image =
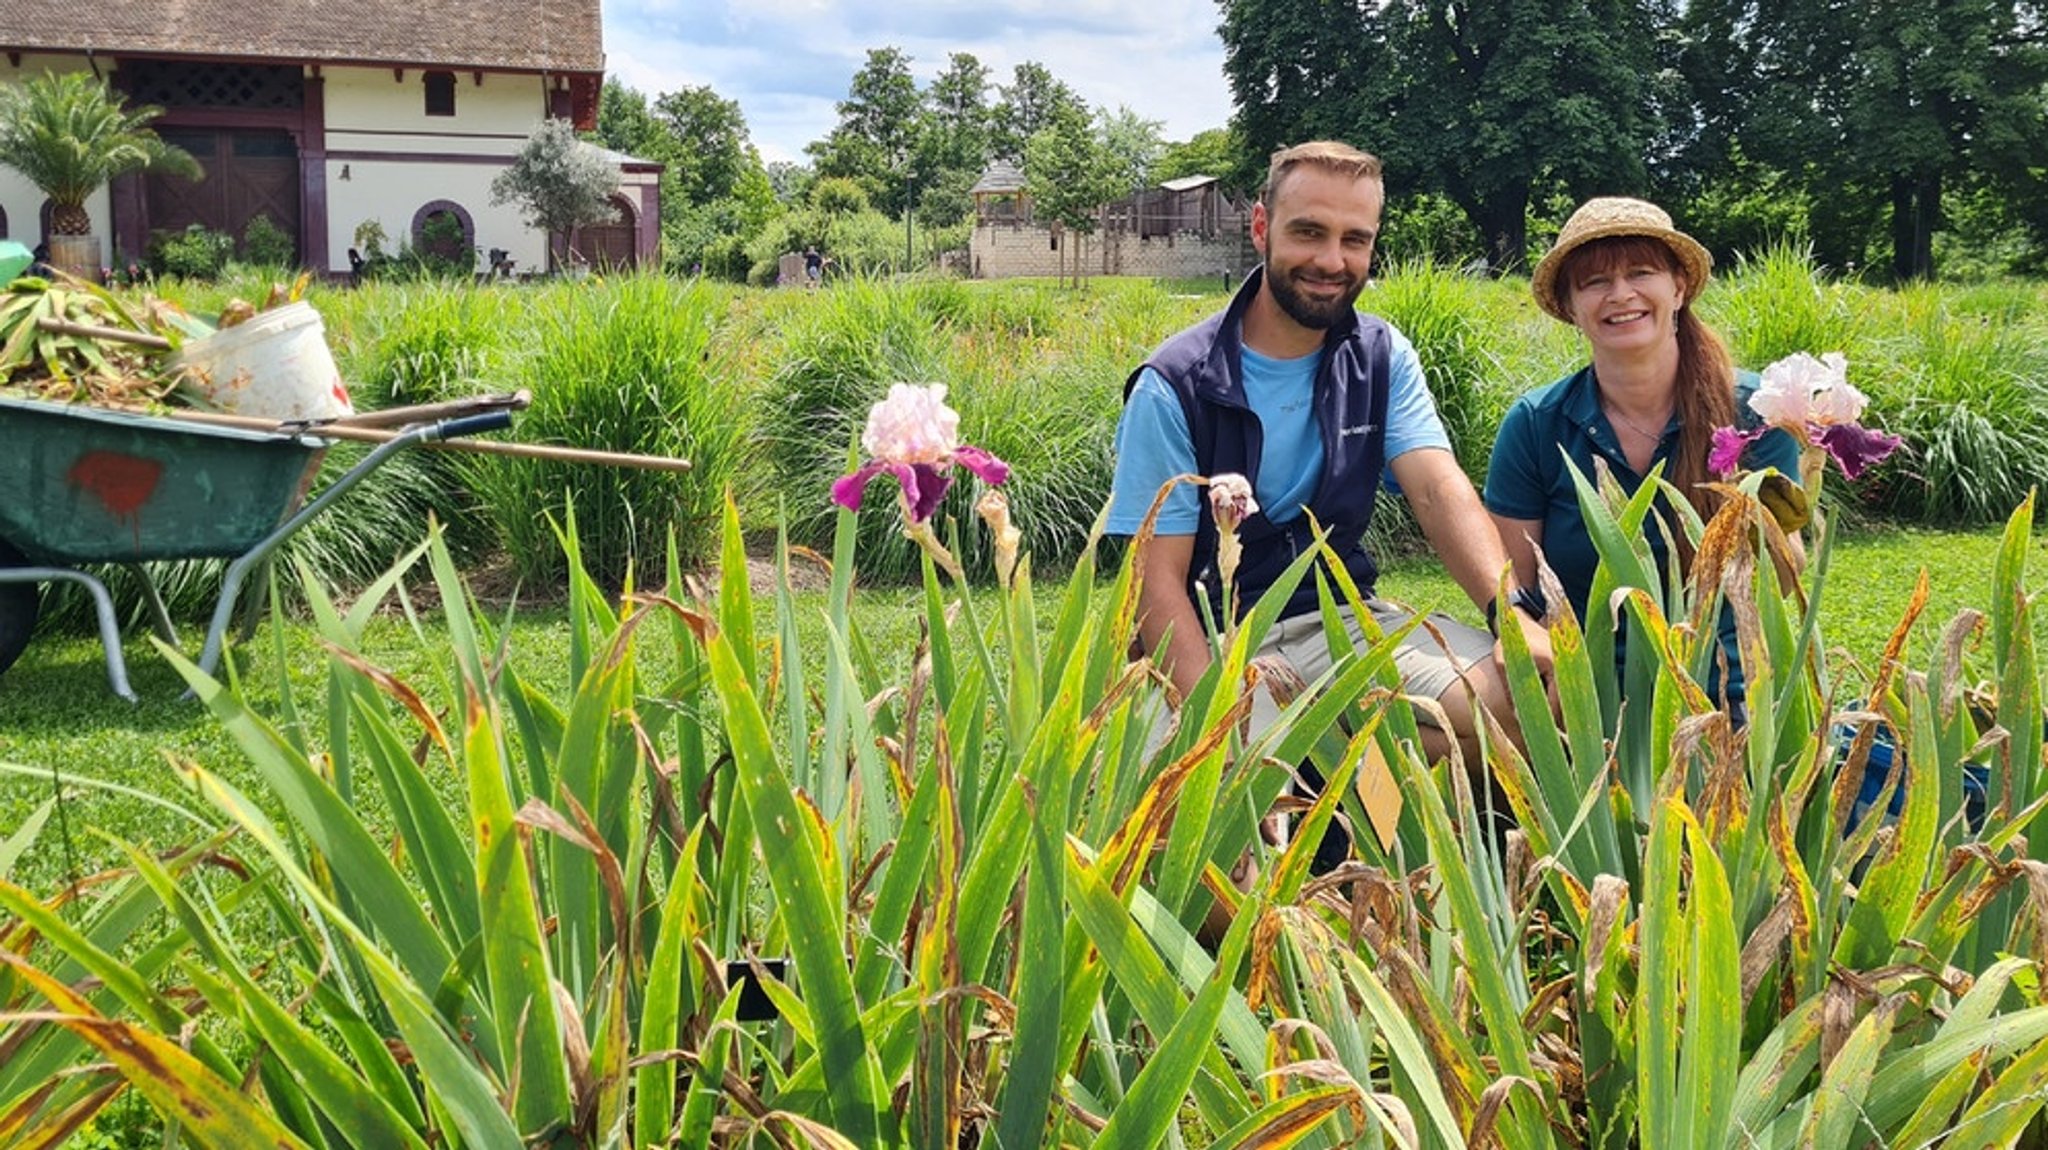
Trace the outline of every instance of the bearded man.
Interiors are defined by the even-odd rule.
[[[1385,191],[1378,159],[1343,143],[1321,141],[1276,152],[1251,219],[1251,238],[1262,260],[1224,311],[1170,338],[1129,377],[1117,439],[1109,533],[1135,537],[1159,488],[1177,474],[1241,474],[1251,481],[1258,508],[1238,529],[1243,555],[1234,580],[1241,615],[1313,541],[1312,512],[1384,631],[1402,626],[1409,612],[1373,596],[1377,567],[1361,543],[1383,480],[1405,497],[1435,553],[1493,626],[1520,625],[1546,675],[1551,657],[1540,597],[1522,588],[1496,605],[1496,586],[1508,556],[1478,495],[1455,459],[1412,344],[1387,322],[1358,312],[1380,226]],[[1170,494],[1145,549],[1139,632],[1184,698],[1211,661],[1195,588],[1221,610],[1216,526],[1208,501],[1184,484]],[[1407,636],[1394,660],[1410,693],[1438,701],[1449,730],[1420,708],[1426,754],[1442,756],[1456,738],[1474,765],[1475,699],[1513,731],[1497,640],[1487,632],[1439,614]],[[1312,576],[1298,585],[1259,653],[1285,657],[1309,683],[1331,665]],[[1252,712],[1255,729],[1277,717],[1278,707],[1261,691]],[[1345,612],[1351,640],[1361,643],[1361,627]]]

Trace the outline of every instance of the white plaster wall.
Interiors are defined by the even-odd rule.
[[[45,196],[14,169],[0,166],[0,208],[6,215],[6,238],[34,247],[41,239],[40,214]],[[24,54],[19,67],[9,65],[5,56],[0,54],[0,83],[12,83],[48,72],[86,71],[86,62],[82,57]],[[94,231],[103,237],[103,249],[111,259],[111,198],[104,187],[88,200],[87,207],[92,217]]]
[[[506,166],[544,115],[545,91],[540,77],[486,74],[480,86],[471,72],[456,71],[456,114],[452,117],[425,116],[423,71],[409,68],[399,81],[388,68],[324,68],[330,272],[348,271],[347,249],[357,246],[355,230],[368,220],[382,225],[390,254],[411,241],[412,219],[421,207],[439,200],[460,204],[474,222],[477,266],[482,269],[488,249],[504,247],[522,270],[546,267],[546,235],[523,225],[516,207],[491,204],[490,183]],[[366,160],[351,155],[377,153]]]
[[[394,79],[393,69],[324,67],[326,120],[330,147],[376,148],[369,139],[397,137],[404,150],[490,150],[489,138],[510,141],[513,151],[546,113],[546,93],[540,76],[486,73],[478,86],[471,71],[455,71],[455,115],[451,117],[425,115],[424,69],[405,68],[402,79]],[[350,137],[346,144],[336,142],[337,135]],[[456,143],[468,145],[459,149],[448,145]],[[471,139],[451,140],[450,135]]]
[[[541,269],[547,265],[544,233],[525,227],[513,205],[493,206],[488,187],[502,165],[397,161],[329,160],[327,166],[330,271],[348,271],[347,249],[359,246],[354,236],[358,227],[369,220],[381,224],[386,237],[386,254],[395,254],[401,245],[410,244],[413,217],[420,208],[433,201],[451,201],[461,205],[472,218],[479,270],[483,267],[483,252],[495,247],[509,250],[521,269]],[[347,180],[340,177],[343,167],[350,169]]]

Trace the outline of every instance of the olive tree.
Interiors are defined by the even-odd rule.
[[[492,180],[492,202],[518,204],[528,225],[548,232],[551,259],[555,256],[553,236],[564,236],[565,256],[572,262],[584,262],[574,243],[581,228],[610,220],[615,212],[610,200],[620,185],[619,173],[600,150],[579,139],[568,122],[550,118],[535,129],[507,169]]]

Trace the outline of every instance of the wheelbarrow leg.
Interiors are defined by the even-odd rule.
[[[236,602],[242,592],[242,583],[270,557],[270,553],[333,503],[390,457],[421,441],[441,439],[448,424],[468,424],[476,419],[492,419],[492,415],[476,415],[470,419],[453,419],[447,423],[412,428],[378,445],[377,449],[363,457],[288,519],[227,566],[227,577],[221,581],[221,597],[213,606],[213,622],[207,625],[207,644],[199,650],[199,669],[210,675],[221,660],[221,649],[227,639],[227,628],[236,616]],[[494,426],[504,426],[504,422],[494,422]]]
[[[144,564],[137,562],[124,564],[142,588],[145,602],[155,634],[167,645],[177,647],[180,643],[175,627],[158,589]]]
[[[131,703],[136,703],[140,700],[130,686],[121,647],[121,637],[110,594],[100,580],[85,572],[74,569],[55,567],[8,567],[0,570],[0,583],[66,581],[83,585],[92,596],[111,687],[118,696]]]
[[[230,562],[204,642],[198,668],[211,677],[217,667],[242,584],[280,545],[391,456],[418,443],[461,435],[473,427],[483,431],[503,427],[509,422],[509,413],[495,412],[484,415],[409,428],[391,440],[385,440],[248,551]]]

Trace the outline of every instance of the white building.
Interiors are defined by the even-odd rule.
[[[89,203],[96,231],[111,238],[110,264],[141,258],[152,232],[198,224],[239,237],[259,213],[295,237],[302,266],[345,274],[360,225],[379,224],[390,244],[418,243],[425,225],[437,216],[453,217],[482,268],[483,253],[500,248],[522,268],[546,268],[550,257],[549,237],[524,225],[515,206],[492,206],[488,187],[544,116],[567,118],[583,129],[594,128],[604,73],[599,0],[243,0],[0,0],[0,83],[48,71],[89,69],[106,78],[132,103],[164,109],[154,126],[163,138],[192,152],[206,170],[203,181],[140,174],[122,178]],[[590,231],[609,262],[655,262],[659,235],[658,167],[620,157],[619,225]],[[0,168],[0,234],[32,244],[44,234],[42,195],[17,174]]]

